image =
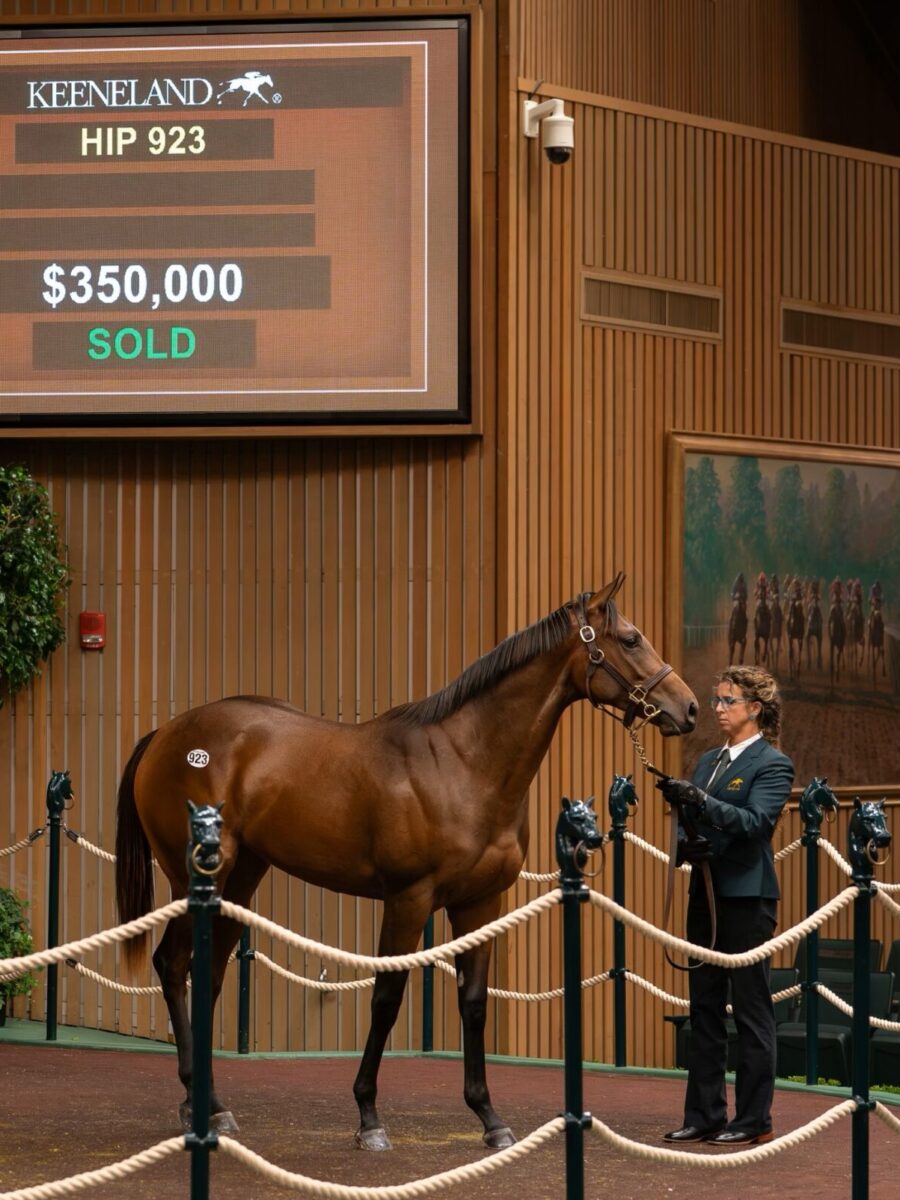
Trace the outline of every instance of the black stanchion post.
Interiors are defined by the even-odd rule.
[[[191,1200],[209,1200],[209,1153],[217,1147],[219,1137],[209,1128],[210,1112],[212,1053],[212,926],[221,902],[215,887],[215,877],[221,865],[220,842],[221,820],[218,809],[210,806],[196,807],[188,800],[190,815],[188,854],[190,878],[188,907],[193,919],[193,932],[191,1021],[193,1044],[191,1100],[192,1130],[185,1135],[185,1146],[191,1153]]]
[[[635,806],[637,799],[630,776],[614,775],[614,780],[608,795],[608,808],[611,820],[609,839],[613,845],[613,900],[621,906],[625,906],[625,835],[630,806]],[[614,984],[614,1039],[615,1065],[620,1068],[627,1065],[626,1032],[626,1001],[625,928],[622,922],[614,921],[614,965],[611,973]]]
[[[883,803],[862,802],[856,797],[849,829],[849,860],[853,869],[852,878],[858,889],[854,907],[853,1011],[852,1026],[852,1091],[857,1107],[852,1116],[852,1200],[869,1200],[869,1114],[873,1107],[869,1094],[870,1008],[870,933],[873,866],[879,849],[888,847],[891,840],[884,821]]]
[[[73,795],[68,771],[52,773],[46,792],[46,804],[48,817],[49,835],[47,940],[47,948],[52,949],[58,945],[59,926],[60,870],[60,836],[62,817],[67,801]],[[46,998],[46,1041],[57,1041],[58,1000],[58,965],[50,964],[47,969]]]
[[[428,1053],[434,1050],[433,1035],[434,1001],[434,966],[424,967],[423,982],[422,1046],[423,1052]],[[431,913],[425,923],[423,938],[423,945],[426,950],[432,948],[434,944],[434,917]]]
[[[238,994],[238,1054],[249,1054],[250,991],[250,962],[254,957],[254,953],[250,946],[250,929],[245,926],[242,930],[237,955],[239,967]]]
[[[800,811],[804,824],[802,843],[806,848],[806,913],[809,917],[818,910],[818,843],[823,815],[823,811],[819,804],[816,786],[819,781],[814,779],[803,792],[800,801]],[[806,936],[806,962],[805,977],[801,982],[806,1002],[806,1081],[808,1085],[816,1085],[818,1081],[818,993],[816,987],[818,975],[818,931],[813,931]]]
[[[584,1129],[591,1126],[591,1117],[583,1109],[582,990],[581,935],[581,905],[590,897],[582,874],[587,852],[601,845],[602,840],[592,808],[592,799],[584,803],[563,798],[562,809],[556,828],[556,857],[560,868],[563,914],[564,1049],[566,1164],[566,1200],[584,1200]]]

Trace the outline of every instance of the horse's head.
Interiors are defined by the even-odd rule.
[[[891,842],[891,835],[887,827],[884,812],[884,801],[862,801],[856,796],[849,827],[849,838],[850,860],[853,867],[870,874],[872,865],[882,865],[887,861],[888,855],[880,859],[877,852],[889,849]]]
[[[818,830],[826,813],[836,813],[839,803],[837,796],[827,784],[827,778],[814,777],[804,790],[800,798],[799,805],[801,817],[808,831],[813,827]]]
[[[604,837],[598,826],[593,806],[593,797],[589,797],[586,801],[573,800],[563,797],[561,810],[556,829],[556,848],[557,860],[561,869],[565,870],[573,863],[579,872],[583,872],[589,853],[603,845]]]
[[[624,776],[616,774],[608,794],[608,808],[610,816],[614,825],[624,825],[629,815],[629,809],[637,806],[638,799],[631,774]]]
[[[617,609],[614,600],[626,577],[620,572],[613,581],[596,593],[584,593],[570,605],[578,623],[571,668],[572,684],[579,694],[585,696],[596,706],[610,705],[623,711],[625,726],[630,726],[635,717],[658,726],[665,736],[688,733],[695,727],[699,710],[696,698],[684,681],[663,661],[648,640]]]
[[[75,796],[68,770],[52,772],[46,791],[46,801],[48,811],[59,817],[68,806],[67,802]]]
[[[208,805],[196,806],[188,799],[190,835],[189,860],[200,874],[213,875],[219,870],[221,863],[221,832],[222,820],[220,812],[222,805]]]

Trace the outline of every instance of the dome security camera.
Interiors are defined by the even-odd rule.
[[[552,99],[538,103],[532,100],[525,100],[523,106],[523,132],[526,137],[537,138],[539,129],[543,149],[549,161],[556,165],[564,164],[570,158],[574,148],[574,120],[570,117],[566,116],[562,100]]]

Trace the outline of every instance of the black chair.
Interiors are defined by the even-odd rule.
[[[828,971],[840,972],[852,977],[854,952],[854,939],[826,938],[818,939],[818,962],[819,972]],[[806,979],[806,960],[807,942],[805,938],[798,945],[794,965],[797,969],[801,980]],[[870,971],[877,972],[880,968],[882,949],[882,942],[877,939],[870,939]]]
[[[851,1084],[852,1056],[851,1017],[829,1003],[825,997],[819,996],[818,1049],[818,1075],[846,1086]],[[803,993],[798,1020],[794,1025],[779,1027],[776,1034],[777,1058],[777,1074],[782,1077],[805,1076],[807,1037],[806,1025],[807,994]],[[885,1017],[889,1014],[893,991],[893,974],[885,972],[872,972],[870,978],[870,1011],[873,1016]],[[849,1004],[853,1003],[853,979],[842,970],[836,971],[821,969],[818,981]]]
[[[881,1030],[876,1028],[873,1033],[870,1044],[870,1082],[875,1089],[881,1084],[900,1088],[900,1031]],[[895,964],[895,969],[886,973],[891,975],[895,982],[900,971],[900,940],[893,942],[888,959],[889,964]],[[898,998],[895,990],[889,1020],[899,1020]]]
[[[678,1014],[664,1018],[676,1027],[676,1047],[675,1064],[677,1068],[687,1069],[688,1050],[691,1032],[690,1019],[687,1015]],[[799,982],[796,968],[771,968],[770,973],[770,984],[773,994],[784,990]],[[775,1005],[776,1026],[796,1021],[799,1010],[799,997],[792,997],[778,1001]],[[734,1071],[737,1065],[737,1030],[733,1018],[728,1016],[725,1021],[728,1041],[727,1060],[727,1070]]]
[[[895,981],[895,989],[892,1006],[892,1015],[891,1019],[900,1019],[900,994],[896,986],[896,982],[900,977],[900,939],[892,941],[885,967],[885,971],[893,973]]]

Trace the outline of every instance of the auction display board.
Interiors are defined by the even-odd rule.
[[[464,420],[468,418],[465,22],[443,21],[366,26],[118,31],[113,34],[18,33],[0,38],[0,418],[124,423],[305,421]]]

